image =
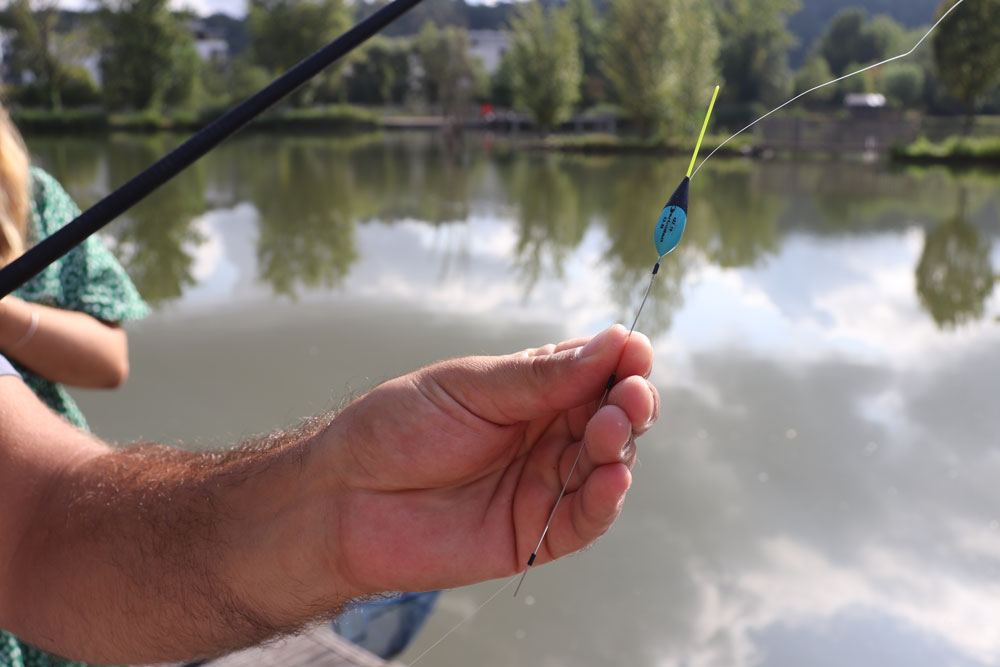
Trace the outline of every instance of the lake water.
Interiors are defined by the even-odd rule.
[[[505,592],[422,661],[429,665],[975,665],[1000,663],[1000,289],[1000,172],[890,169],[873,163],[824,160],[759,162],[713,159],[693,182],[688,229],[679,249],[666,258],[638,327],[652,338],[656,357],[652,378],[663,396],[663,418],[641,442],[634,484],[621,519],[607,536],[585,553],[533,570],[516,601]],[[380,381],[446,356],[505,352],[595,332],[614,322],[630,322],[655,258],[651,235],[657,215],[687,166],[684,159],[562,156],[512,152],[482,135],[449,146],[431,135],[340,138],[253,135],[225,144],[114,225],[107,236],[156,312],[129,328],[133,374],[121,392],[76,392],[98,435],[121,442],[145,438],[197,447],[226,444],[339,403]],[[176,137],[85,139],[28,138],[35,157],[86,206],[167,150]],[[493,582],[445,594],[424,633],[402,660],[406,663],[498,588]]]

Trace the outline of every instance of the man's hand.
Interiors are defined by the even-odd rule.
[[[589,341],[578,340],[501,357],[476,357],[443,362],[382,384],[335,417],[316,417],[294,431],[274,433],[228,452],[195,453],[149,444],[115,451],[71,426],[46,409],[20,380],[7,376],[0,379],[0,626],[46,650],[100,664],[148,663],[190,659],[241,648],[332,614],[349,599],[375,592],[449,587],[509,575],[525,567],[582,441],[585,450],[537,558],[541,563],[583,548],[608,529],[620,511],[635,457],[633,437],[645,431],[659,415],[657,391],[645,380],[653,357],[647,338],[615,326]],[[612,371],[618,379],[603,409],[594,413]]]
[[[333,509],[331,534],[337,542],[334,570],[359,594],[391,590],[419,590],[449,587],[509,575],[524,569],[582,442],[585,450],[538,554],[537,564],[580,550],[606,532],[619,513],[631,480],[630,470],[636,457],[634,437],[646,431],[659,416],[659,397],[647,379],[653,356],[647,337],[616,326],[591,339],[578,339],[502,357],[473,357],[439,363],[381,385],[342,411],[320,440],[331,438],[343,492]],[[618,378],[603,408],[594,414],[611,372]]]

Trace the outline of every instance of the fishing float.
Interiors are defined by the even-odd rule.
[[[652,270],[649,282],[626,337],[626,342],[622,349],[623,354],[648,298],[663,258],[678,246],[687,223],[690,185],[692,174],[720,89],[718,84],[714,90],[687,172],[658,216],[654,231],[654,245],[658,255]],[[515,598],[530,568],[534,565],[539,550],[546,536],[559,505],[566,493],[567,488],[584,450],[584,442],[581,441],[577,453],[543,529],[540,537],[526,564],[514,593]],[[607,382],[597,410],[603,407],[615,382],[616,376],[613,371]]]

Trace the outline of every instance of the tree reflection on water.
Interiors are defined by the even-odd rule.
[[[986,300],[993,291],[996,278],[990,258],[992,243],[966,220],[967,192],[963,187],[959,192],[957,209],[955,214],[927,232],[923,251],[916,269],[916,287],[921,303],[940,327],[955,327],[982,318]]]
[[[249,201],[256,211],[256,277],[279,295],[294,296],[301,290],[330,290],[341,285],[359,259],[358,225],[375,222],[394,226],[404,220],[431,226],[464,225],[471,229],[443,252],[441,281],[454,280],[449,268],[455,258],[466,258],[481,222],[508,224],[516,239],[505,252],[509,275],[527,299],[543,280],[566,281],[565,266],[576,258],[589,231],[605,234],[599,258],[619,320],[630,318],[655,257],[650,238],[655,217],[684,171],[683,160],[648,156],[580,157],[480,148],[476,141],[444,142],[431,135],[329,137],[269,135],[246,136],[227,143],[156,192],[110,228],[119,255],[146,298],[155,304],[177,299],[193,284],[192,261],[204,239],[194,221],[205,212]],[[711,265],[725,270],[758,269],[782,252],[783,241],[791,234],[825,237],[924,229],[925,246],[915,272],[918,301],[940,327],[957,327],[980,318],[996,282],[990,259],[997,206],[995,175],[941,170],[897,171],[846,162],[793,162],[761,163],[717,160],[693,182],[690,218],[683,242],[664,262],[641,326],[654,335],[670,328],[673,313],[683,305],[683,285],[697,279],[699,268]],[[109,144],[96,139],[28,138],[33,154],[86,206],[137,172],[179,140],[175,137],[117,137]],[[957,214],[950,203],[960,191]]]
[[[192,222],[206,210],[205,191],[206,170],[204,163],[197,163],[160,188],[113,223],[110,231],[116,242],[116,252],[144,298],[154,305],[180,298],[185,287],[195,285],[192,269],[196,249],[205,240]],[[112,157],[107,160],[108,183],[122,184],[171,148],[173,141],[163,135],[140,140],[130,139],[111,143]]]

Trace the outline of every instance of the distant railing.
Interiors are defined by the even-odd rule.
[[[858,115],[847,118],[815,117],[790,117],[768,118],[757,125],[754,137],[754,149],[763,151],[822,152],[860,153],[888,151],[894,145],[910,143],[920,137],[921,121],[916,118],[904,118],[899,113],[874,116],[864,116]]]
[[[910,143],[921,137],[934,141],[941,141],[950,137],[967,133],[971,136],[995,136],[1000,133],[1000,117],[979,117],[969,129],[961,117],[924,117],[881,110],[868,111],[856,111],[848,117],[824,116],[820,115],[800,117],[787,116],[767,118],[754,127],[754,149],[760,151],[825,152],[853,153],[886,152],[896,145]]]

